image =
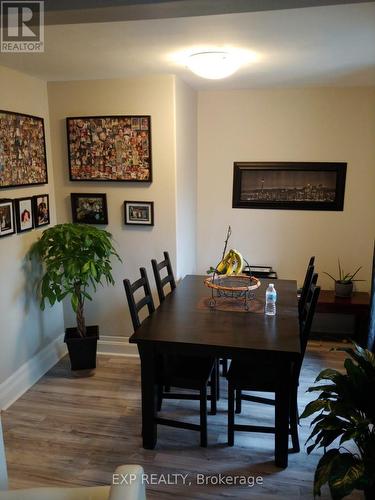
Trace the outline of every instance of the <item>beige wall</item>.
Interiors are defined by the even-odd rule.
[[[34,230],[21,234],[9,236],[0,239],[0,274],[1,278],[0,295],[0,312],[1,324],[0,347],[0,384],[5,380],[23,364],[64,331],[62,308],[60,304],[56,305],[53,309],[48,308],[42,313],[31,291],[26,289],[26,279],[23,270],[23,259],[31,245],[41,233],[41,230]],[[50,146],[47,87],[45,82],[0,66],[0,109],[35,115],[44,118],[45,123],[49,185],[25,187],[12,189],[1,189],[1,198],[16,198],[45,193],[49,193],[51,209],[51,224],[56,222],[56,209],[54,200],[52,158]]]
[[[106,229],[112,233],[123,263],[114,262],[115,287],[99,288],[92,303],[87,302],[86,319],[88,324],[99,324],[101,335],[120,336],[130,336],[132,330],[122,282],[124,276],[133,280],[139,276],[139,267],[146,266],[153,287],[153,279],[150,260],[155,257],[161,261],[163,250],[169,250],[174,267],[176,263],[175,138],[174,113],[174,76],[162,76],[127,80],[109,80],[48,83],[52,142],[55,174],[58,222],[71,221],[70,192],[97,193],[107,193],[109,223]],[[67,146],[65,124],[65,118],[69,116],[99,115],[124,115],[140,114],[151,115],[153,172],[153,182],[149,184],[97,182],[70,182],[68,176]],[[154,201],[155,219],[155,227],[139,227],[123,226],[123,200]],[[74,325],[74,319],[68,302],[64,307],[66,327]]]
[[[182,81],[176,78],[175,85],[176,154],[176,194],[177,252],[176,256],[177,264],[177,277],[183,277],[187,274],[193,274],[196,270],[196,248],[197,214],[196,208],[197,200],[197,93]]]
[[[252,264],[272,265],[282,278],[296,278],[301,284],[309,256],[316,255],[320,282],[324,288],[332,288],[332,281],[322,274],[322,270],[335,273],[339,256],[345,269],[349,271],[362,264],[363,270],[360,276],[368,281],[358,284],[359,289],[369,290],[375,222],[375,90],[367,88],[337,89],[254,90],[199,92],[198,102],[198,271],[203,273],[209,265],[216,264],[220,256],[227,225],[232,225],[233,233],[230,245],[240,250]],[[343,161],[348,163],[344,212],[232,209],[232,178],[234,161]]]

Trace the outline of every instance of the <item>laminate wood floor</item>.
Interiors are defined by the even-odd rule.
[[[140,463],[146,472],[160,479],[167,479],[167,474],[188,474],[185,486],[180,478],[176,484],[147,484],[147,497],[151,499],[169,499],[177,496],[181,499],[256,498],[263,500],[278,498],[289,499],[300,498],[311,499],[313,475],[320,453],[316,452],[308,456],[304,450],[304,443],[309,433],[309,421],[302,420],[300,429],[301,453],[289,455],[289,467],[283,471],[273,465],[274,436],[270,434],[253,434],[236,432],[234,447],[226,447],[226,381],[221,377],[222,395],[216,416],[209,416],[209,448],[199,448],[199,432],[159,426],[156,450],[143,450],[141,443],[140,426],[141,422],[140,367],[138,358],[101,356],[95,376],[88,378],[74,378],[70,375],[68,358],[64,358],[2,415],[10,484],[10,488],[17,488],[52,485],[61,486],[110,484],[115,466],[128,463]],[[344,357],[343,353],[329,351],[333,344],[315,341],[309,344],[300,379],[299,402],[300,412],[313,396],[305,392],[323,367],[341,368]],[[237,422],[253,422],[265,425],[273,423],[273,407],[244,402],[242,415],[237,417]],[[195,421],[198,417],[198,401],[170,401],[162,403],[166,414]],[[263,483],[252,486],[236,485],[198,484],[203,476],[213,476],[212,482],[217,481],[219,473],[226,476],[254,478],[263,477]],[[363,498],[357,491],[350,498]],[[329,498],[328,490],[324,490],[323,498]]]

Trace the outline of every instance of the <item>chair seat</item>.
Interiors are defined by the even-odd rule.
[[[190,389],[199,389],[207,384],[214,366],[215,359],[211,357],[195,357],[176,355],[168,355],[164,360],[164,367],[161,371],[159,383],[176,387]]]

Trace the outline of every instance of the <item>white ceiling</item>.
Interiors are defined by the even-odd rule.
[[[176,74],[197,89],[228,89],[258,87],[293,86],[375,86],[375,2],[285,10],[193,17],[86,24],[76,24],[47,26],[45,36],[45,54],[12,54],[0,53],[0,64],[4,65],[47,80],[65,80],[119,78],[157,74]],[[245,66],[233,76],[221,81],[204,80],[191,74],[175,56],[190,51],[223,47],[239,48],[257,52],[259,57],[257,62]]]

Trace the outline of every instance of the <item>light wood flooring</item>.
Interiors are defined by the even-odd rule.
[[[2,415],[11,488],[52,485],[61,486],[110,484],[115,466],[128,463],[140,463],[147,473],[164,474],[189,474],[187,481],[191,482],[191,486],[184,486],[181,481],[174,485],[157,484],[147,486],[147,496],[151,499],[169,499],[176,496],[180,499],[255,498],[262,500],[278,498],[289,499],[299,498],[312,499],[312,484],[315,467],[320,455],[317,451],[309,457],[303,449],[309,430],[309,422],[302,420],[300,429],[301,453],[289,455],[289,467],[283,471],[273,465],[274,436],[270,434],[236,433],[234,448],[226,447],[226,381],[220,378],[223,389],[217,416],[209,416],[209,447],[205,449],[199,447],[199,432],[159,426],[156,450],[144,450],[141,445],[140,426],[141,421],[140,400],[140,367],[138,358],[101,356],[95,376],[90,378],[74,378],[70,375],[68,358],[63,359]],[[299,405],[301,411],[312,397],[305,392],[323,367],[341,368],[343,353],[330,352],[332,344],[315,341],[309,344],[300,380]],[[197,485],[196,474],[220,475],[263,477],[263,485],[247,486]],[[242,415],[237,418],[239,422],[247,423],[251,417],[254,422],[273,425],[273,407],[244,402]],[[174,415],[193,420],[198,417],[198,401],[164,401],[163,408]],[[362,494],[354,493],[351,498],[362,498]],[[324,490],[323,498],[329,498],[328,490]]]

